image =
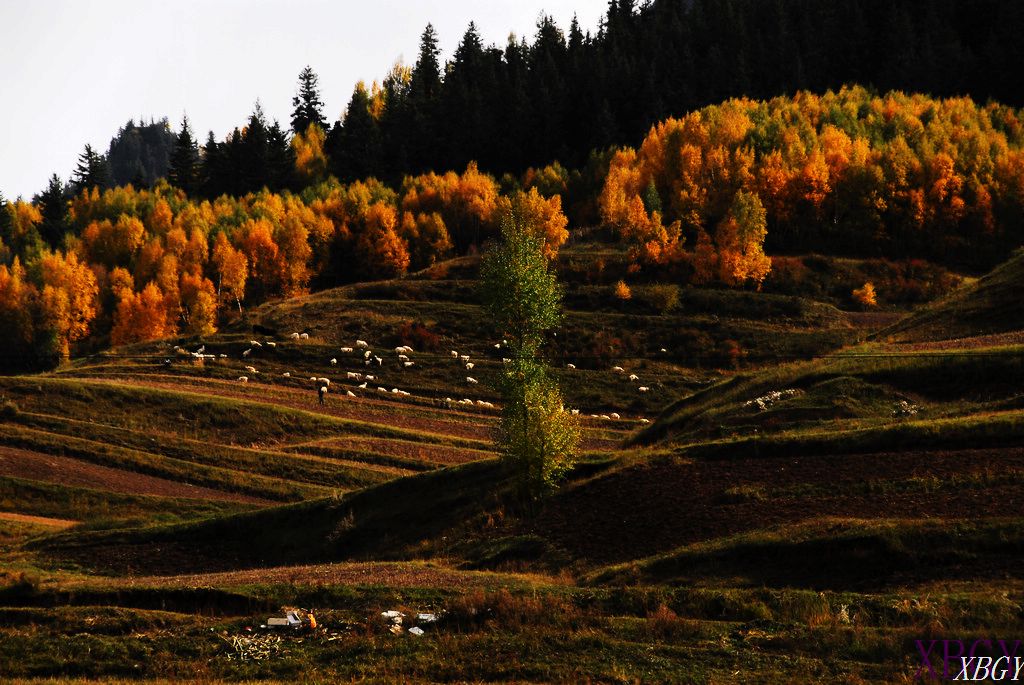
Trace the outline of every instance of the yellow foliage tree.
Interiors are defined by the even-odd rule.
[[[767,234],[766,223],[766,213],[757,195],[744,191],[738,191],[727,215],[718,225],[715,238],[718,255],[718,271],[720,280],[729,285],[739,285],[750,280],[759,285],[771,270],[771,262],[762,249]]]
[[[97,303],[98,289],[96,277],[87,264],[79,261],[76,253],[47,252],[41,257],[39,267],[42,282],[41,305],[44,327],[52,334],[54,347],[63,362],[70,358],[70,344],[88,335],[90,324],[97,314]]]
[[[324,152],[325,132],[317,123],[311,123],[304,133],[297,133],[292,139],[291,143],[295,156],[295,163],[296,171],[307,184],[312,184],[325,176],[327,168],[327,159]]]
[[[141,292],[123,291],[114,314],[114,323],[111,333],[111,344],[118,345],[164,338],[173,333],[173,325],[169,324],[166,312],[164,295],[155,283],[149,283]]]

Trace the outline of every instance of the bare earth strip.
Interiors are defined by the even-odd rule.
[[[161,478],[93,464],[75,459],[8,447],[0,446],[0,475],[5,476],[134,495],[153,495],[170,497],[252,503],[267,503],[259,498],[181,483]]]
[[[51,518],[22,514],[11,512],[0,512],[0,520],[37,525],[48,527],[63,529],[69,528],[79,523],[78,521],[63,519]]]

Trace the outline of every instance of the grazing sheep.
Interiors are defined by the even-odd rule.
[[[356,340],[355,346],[364,349],[368,348],[368,344],[366,341],[362,340]]]
[[[250,340],[249,343],[251,347],[262,347],[261,343],[255,340]]]
[[[378,366],[381,366],[383,361],[381,357],[375,356],[373,358],[378,364]]]
[[[569,363],[566,366],[567,369],[575,370],[576,368],[575,364]]]
[[[330,364],[333,365],[337,365],[337,363],[338,363],[336,358],[332,358],[330,361]]]
[[[400,391],[396,388],[392,388],[391,393],[394,394],[398,394]]]
[[[403,396],[410,396],[411,394],[410,392],[402,390],[400,390],[400,395]]]
[[[248,381],[248,377],[244,376],[240,376],[237,380],[240,382],[245,383],[249,382]]]
[[[472,384],[477,384],[478,382],[477,380],[471,377],[467,376],[466,378],[466,382]]]
[[[309,338],[309,334],[304,332],[302,334],[301,332],[300,338],[303,340],[308,340]]]
[[[367,387],[367,382],[364,382],[358,386],[361,389],[366,389]]]
[[[486,402],[483,400],[477,400],[476,403],[479,406],[485,406]]]
[[[471,362],[467,362],[464,367],[468,370],[472,370],[473,369],[475,365]]]
[[[649,391],[649,387],[645,386],[640,386],[639,388],[638,386],[638,391],[642,393],[645,393]]]
[[[495,349],[500,349],[501,347],[501,343],[497,343],[493,345]]]
[[[288,378],[292,377],[291,376],[290,372],[284,372],[283,375],[284,377]]]
[[[414,362],[410,361],[404,361],[402,365],[406,368],[412,367],[414,364]]]
[[[508,358],[502,358],[502,362],[506,364],[510,363],[512,359]]]
[[[579,409],[572,409],[571,412],[572,415],[579,415],[580,412]]]
[[[266,344],[267,346],[272,348],[276,348],[277,343],[272,341],[267,341]]]
[[[356,372],[346,372],[346,378],[349,379],[359,380],[361,378],[361,374],[360,374]]]
[[[645,418],[641,418],[640,420],[639,418],[640,423],[645,424],[649,424],[650,422],[649,420]]]
[[[464,362],[464,363],[469,361],[470,359],[470,355],[460,355],[459,357],[460,361]]]
[[[317,381],[317,377],[314,376],[309,378],[310,381],[315,382]]]
[[[629,377],[629,381],[636,381],[638,380],[638,376],[635,374],[631,374]]]
[[[251,348],[244,351],[243,352],[241,357],[246,358],[251,354],[252,350]]]
[[[356,395],[351,391],[346,391],[346,395],[349,397],[356,397]]]
[[[321,377],[317,379],[318,381],[319,382],[326,386],[330,386],[330,382],[329,378]]]
[[[343,353],[349,353],[353,352],[353,348],[349,347],[341,347],[340,350]]]
[[[366,375],[365,378],[368,381],[373,381],[375,380],[375,376],[371,375]]]
[[[203,345],[195,352],[198,354],[202,354],[205,350],[205,345]]]
[[[222,359],[226,359],[228,355],[222,353],[217,356]]]
[[[383,387],[378,386],[377,389],[378,391],[387,393],[387,389]]]
[[[591,413],[590,418],[599,418],[598,415],[594,414],[592,414]]]
[[[616,366],[612,368],[613,373],[614,372],[621,373],[625,372],[623,368],[619,366]]]
[[[300,334],[298,332],[294,332],[289,335],[290,339],[296,340],[300,338]]]
[[[254,367],[250,366],[246,366],[245,368],[248,372],[253,373],[257,373],[256,369]]]
[[[399,354],[398,357],[399,360],[404,362],[409,360],[408,356],[404,354]]]
[[[453,359],[458,359],[459,355],[457,351],[453,350],[451,350],[450,354]]]
[[[599,415],[601,419],[609,420],[610,418],[610,416],[606,414]]]
[[[660,352],[663,353],[667,353],[667,349],[665,348],[660,348]]]
[[[618,420],[621,418],[619,414],[614,412],[611,412],[609,416],[613,419]]]

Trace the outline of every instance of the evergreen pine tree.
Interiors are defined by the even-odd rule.
[[[315,123],[325,130],[329,127],[323,112],[324,104],[320,98],[317,76],[308,64],[299,75],[299,91],[293,98],[292,103],[294,108],[291,121],[293,133],[305,133],[310,124]]]
[[[171,157],[168,178],[171,184],[183,190],[188,194],[192,194],[196,189],[198,160],[199,160],[197,145],[192,135],[187,115],[184,115],[182,122],[181,130],[177,136],[174,150]]]
[[[79,157],[74,176],[73,184],[77,192],[97,186],[102,189],[107,187],[109,176],[107,164],[103,155],[96,153],[91,144],[87,144]]]
[[[33,198],[33,202],[38,206],[42,215],[42,222],[37,226],[41,236],[52,249],[58,247],[68,229],[67,212],[68,206],[65,187],[58,174],[53,174],[49,180],[47,188],[42,192]]]

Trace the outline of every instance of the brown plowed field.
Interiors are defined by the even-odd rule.
[[[782,458],[757,458],[685,463],[653,463],[627,468],[569,489],[552,500],[538,517],[532,530],[591,562],[612,563],[668,551],[680,546],[762,528],[821,517],[882,518],[975,518],[1020,516],[1024,503],[1024,487],[1018,482],[994,482],[983,487],[940,487],[928,492],[919,490],[866,493],[860,487],[865,481],[898,481],[913,478],[944,480],[973,474],[988,477],[1024,471],[1024,448]],[[762,487],[765,499],[727,497],[724,491],[739,486]],[[772,494],[772,490],[802,485],[814,486],[817,491],[806,495]]]
[[[71,458],[45,454],[0,445],[0,475],[76,487],[80,487],[134,495],[147,495],[251,503],[266,503],[268,501],[246,495],[226,492],[200,486],[194,486],[148,475],[102,466]]]

